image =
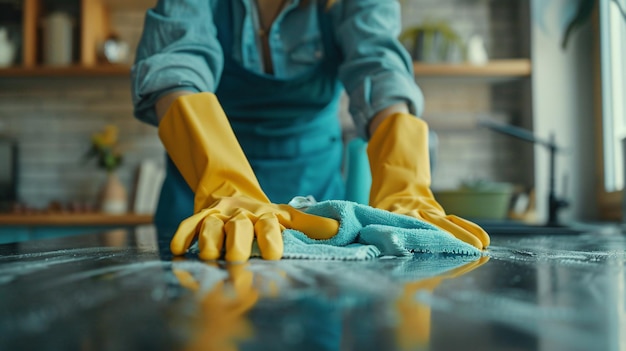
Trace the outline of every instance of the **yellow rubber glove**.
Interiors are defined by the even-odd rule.
[[[237,345],[253,336],[254,332],[253,324],[245,317],[249,310],[253,308],[259,298],[259,293],[254,286],[253,282],[254,274],[246,269],[246,264],[236,264],[225,267],[229,274],[227,280],[218,282],[209,292],[200,297],[200,304],[198,314],[194,320],[194,331],[184,350],[189,351],[203,350],[210,351],[235,351],[239,349]],[[198,294],[200,285],[190,272],[174,267],[173,272],[180,285]]]
[[[447,215],[442,207],[435,199],[430,189],[431,181],[428,144],[428,126],[424,121],[406,113],[398,113],[386,118],[378,127],[368,144],[367,151],[371,169],[372,179],[369,202],[370,206],[414,217],[432,224],[450,233],[459,239],[480,249],[486,248],[490,242],[488,234],[476,224],[453,215]]]
[[[169,246],[174,255],[183,255],[197,236],[201,259],[209,260],[218,259],[225,244],[227,261],[246,261],[250,255],[255,235],[263,258],[275,260],[282,258],[283,244],[281,231],[285,228],[298,230],[315,239],[328,239],[337,233],[339,225],[337,221],[303,213],[287,205],[272,204],[262,190],[215,95],[210,93],[199,93],[179,97],[172,104],[159,124],[159,136],[170,157],[194,193],[194,215],[182,221]]]

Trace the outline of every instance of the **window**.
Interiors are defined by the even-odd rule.
[[[604,177],[605,191],[611,192],[624,189],[625,162],[626,156],[623,152],[623,141],[626,137],[626,0],[600,0],[600,26],[601,48],[602,100],[603,147],[604,157]]]

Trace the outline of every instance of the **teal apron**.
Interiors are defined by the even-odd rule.
[[[214,19],[218,32],[218,37],[224,52],[224,68],[216,94],[231,123],[234,132],[256,175],[263,190],[273,203],[286,203],[295,196],[313,195],[317,200],[343,199],[345,186],[341,173],[343,146],[338,112],[341,87],[337,77],[337,71],[339,64],[338,49],[333,41],[330,20],[321,5],[318,11],[325,57],[308,72],[297,77],[288,79],[278,79],[273,76],[254,73],[246,69],[233,59],[231,54],[233,43],[232,1],[218,1],[218,8]],[[168,157],[166,178],[163,185],[155,218],[156,225],[175,226],[193,214],[193,193]]]

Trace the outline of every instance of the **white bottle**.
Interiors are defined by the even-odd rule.
[[[0,27],[0,67],[8,67],[12,65],[14,61],[16,52],[16,47],[14,43],[9,40],[8,34],[8,30],[4,27]]]

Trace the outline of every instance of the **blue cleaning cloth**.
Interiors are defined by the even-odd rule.
[[[327,240],[317,240],[307,237],[304,233],[290,229],[283,230],[284,250],[283,258],[292,259],[340,260],[360,260],[371,259],[382,256],[410,256],[415,253],[446,254],[473,256],[478,256],[482,254],[480,250],[462,241],[430,224],[412,217],[397,214],[349,201],[331,200],[312,204],[303,210],[304,212],[338,220],[340,224],[338,234]],[[253,251],[254,256],[260,256],[256,244]]]

